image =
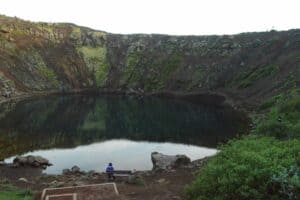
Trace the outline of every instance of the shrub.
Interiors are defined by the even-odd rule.
[[[282,139],[300,138],[300,98],[297,92],[296,94],[287,98],[281,98],[270,110],[266,115],[265,119],[259,121],[257,128],[254,132],[258,134],[264,135],[273,136],[277,138]]]
[[[259,125],[257,129],[258,132],[268,136],[274,136],[274,137],[282,139],[288,137],[289,134],[288,133],[289,131],[287,126],[285,123],[279,122],[276,120],[269,120],[264,122],[260,124]]]
[[[222,147],[220,152],[200,171],[195,181],[185,189],[185,198],[193,200],[195,199],[200,200],[225,200],[268,199],[284,199],[280,190],[272,193],[268,190],[274,177],[280,177],[283,170],[289,168],[293,165],[296,165],[296,159],[300,151],[300,141],[298,140],[280,141],[270,137],[249,136],[240,140],[232,140],[226,145]]]
[[[287,120],[291,122],[292,123],[296,123],[300,118],[300,96],[298,96],[291,99],[287,100],[286,101],[281,103],[278,107],[278,113],[281,114],[285,115]]]
[[[268,184],[269,192],[271,195],[275,194],[280,198],[278,199],[295,200],[299,200],[300,198],[300,167],[295,165],[288,169],[281,170],[283,171],[278,174],[280,175],[274,175],[271,179],[270,183]]]

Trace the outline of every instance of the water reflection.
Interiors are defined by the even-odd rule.
[[[198,146],[215,147],[219,142],[223,142],[239,133],[242,133],[247,125],[244,116],[230,108],[221,106],[197,105],[180,101],[168,99],[127,97],[121,96],[53,96],[32,100],[28,100],[14,104],[5,104],[0,106],[0,158],[6,158],[31,151],[45,149],[62,148],[72,148],[83,145],[106,141],[112,139],[124,139],[136,141],[161,142],[167,142],[198,145]],[[68,150],[60,150],[56,156],[64,155],[62,152]],[[141,143],[140,149],[146,144]],[[96,143],[101,146],[106,143]],[[178,153],[177,151],[171,154]]]
[[[128,170],[149,170],[152,168],[151,157],[151,152],[156,151],[166,154],[174,154],[175,151],[178,154],[187,154],[192,160],[215,154],[217,150],[207,148],[181,144],[167,143],[143,142],[137,142],[126,140],[108,140],[110,141],[100,142],[84,146],[80,146],[72,149],[62,149],[42,150],[29,153],[29,154],[40,155],[49,159],[54,165],[45,170],[46,173],[55,174],[61,173],[62,169],[70,168],[74,165],[80,166],[80,168],[87,171],[92,170],[103,171],[109,162],[113,162],[117,169]],[[5,160],[10,163],[14,158],[10,158]]]

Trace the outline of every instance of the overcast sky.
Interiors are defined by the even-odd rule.
[[[293,28],[300,28],[300,0],[0,0],[0,14],[11,16],[16,16],[24,19],[33,21],[56,22],[71,22],[76,24],[114,33],[157,33],[181,35],[228,34],[253,31],[265,31],[273,29],[280,30],[285,30]]]

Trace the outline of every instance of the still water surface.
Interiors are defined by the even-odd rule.
[[[117,96],[53,96],[51,97],[39,98],[20,102],[1,105],[0,110],[0,158],[10,161],[17,155],[40,155],[50,160],[54,165],[46,170],[46,173],[60,173],[62,169],[77,165],[84,170],[95,170],[102,171],[108,162],[113,162],[117,169],[140,170],[147,170],[152,168],[150,154],[154,151],[170,154],[187,154],[192,160],[215,154],[217,144],[224,142],[238,134],[243,133],[247,126],[247,119],[241,114],[228,107],[203,104],[194,104],[187,102],[169,99],[162,99],[149,97],[145,98]]]

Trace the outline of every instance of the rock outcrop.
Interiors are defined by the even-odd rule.
[[[81,171],[81,169],[76,165],[75,165],[70,169],[64,169],[62,170],[62,174],[66,175],[71,174],[85,173],[83,172],[85,171]]]
[[[299,66],[300,42],[300,29],[279,32],[275,31],[256,33],[246,33],[234,35],[208,36],[179,36],[139,34],[127,35],[112,34],[70,24],[33,23],[16,18],[0,16],[0,101],[21,95],[39,92],[58,92],[62,93],[86,90],[113,92],[136,92],[144,94],[162,92],[172,92],[191,93],[210,92],[221,93],[234,99],[252,104],[257,104],[276,94],[298,85],[300,74]]]
[[[52,165],[48,160],[40,156],[34,156],[31,155],[27,156],[17,156],[13,161],[13,163],[15,167],[24,166],[28,166],[40,168],[47,168],[47,167]]]
[[[80,173],[80,168],[79,167],[75,165],[75,166],[72,167],[71,170],[72,173]]]
[[[165,155],[161,153],[155,152],[154,151],[151,155],[151,159],[153,164],[153,170],[156,171],[167,170],[179,168],[191,164],[191,162],[190,158],[185,155]]]

